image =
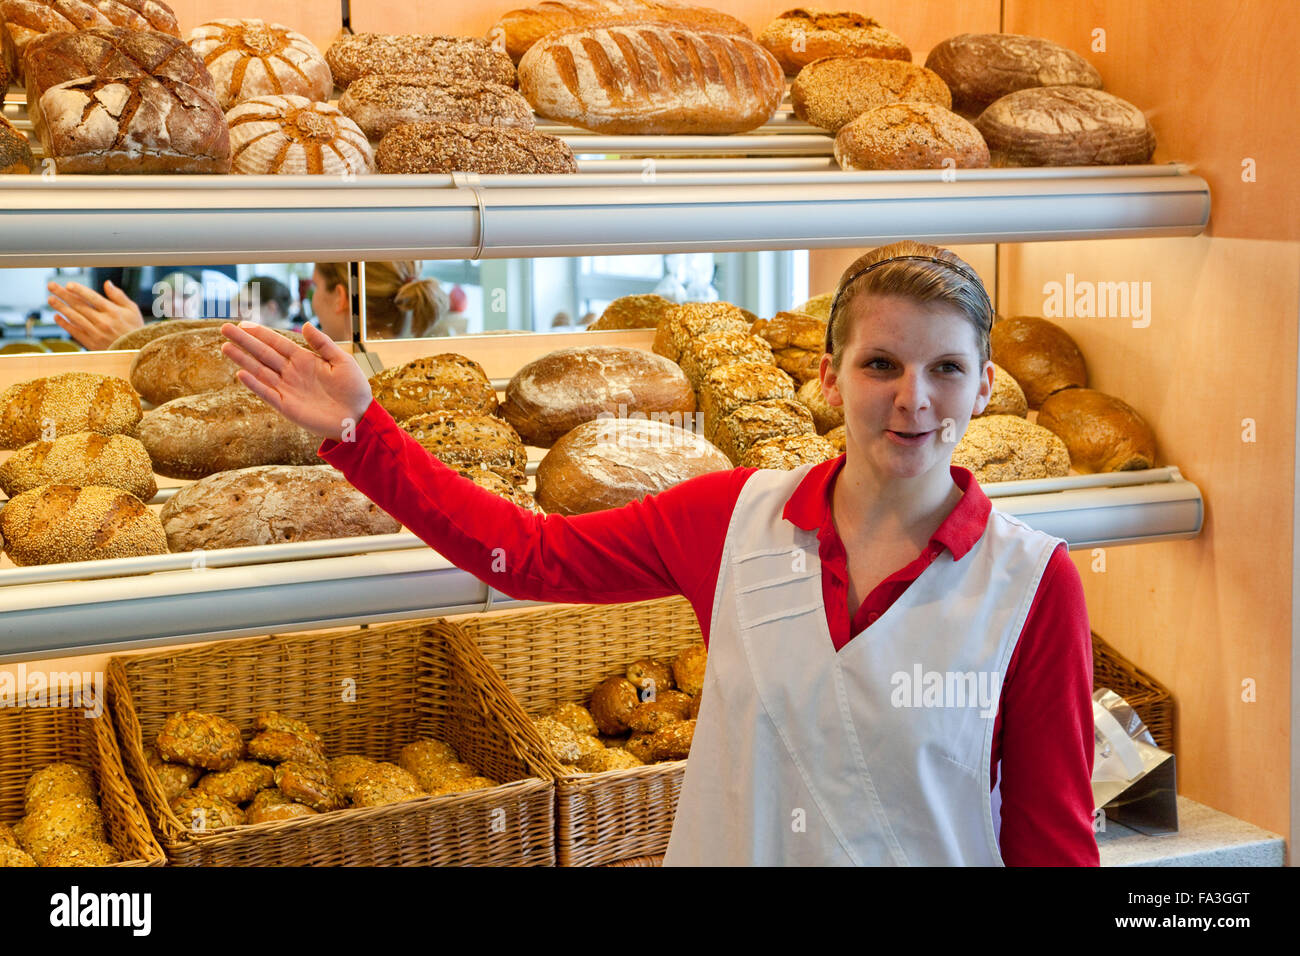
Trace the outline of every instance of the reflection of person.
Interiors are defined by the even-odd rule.
[[[536,516],[485,491],[438,461],[372,400],[365,376],[345,353],[312,332],[309,352],[252,327],[223,326],[240,381],[293,421],[325,437],[318,453],[368,497],[456,564],[517,599],[610,604],[681,594],[691,601],[710,647],[700,710],[666,864],[1097,865],[1098,853],[1092,826],[1091,639],[1079,576],[1062,542],[995,510],[969,470],[950,465],[954,445],[990,400],[993,376],[988,343],[994,310],[978,277],[954,253],[918,243],[898,243],[860,257],[841,278],[820,369],[822,392],[845,413],[847,455],[791,471],[740,468],[701,476],[622,508],[578,516]]]
[[[428,336],[440,317],[450,310],[448,295],[435,279],[420,279],[419,263],[410,261],[366,262],[365,267],[367,339]],[[317,263],[313,276],[314,288],[312,304],[322,329],[334,340],[350,341],[352,337],[350,320],[351,304],[348,300],[348,267],[346,263]]]
[[[429,336],[440,337],[466,334],[468,329],[468,317],[465,313],[468,303],[468,295],[460,285],[453,285],[449,293],[449,303],[450,311],[440,317],[429,332]]]
[[[255,276],[249,278],[241,289],[239,299],[241,310],[246,307],[248,311],[242,318],[273,328],[285,329],[290,327],[290,315],[292,308],[292,295],[288,287],[275,278],[267,276]]]
[[[54,321],[84,347],[93,350],[104,350],[123,334],[143,326],[144,322],[139,307],[112,281],[104,280],[102,295],[91,288],[80,283],[72,282],[63,285],[53,282],[47,284],[49,306],[55,310]]]

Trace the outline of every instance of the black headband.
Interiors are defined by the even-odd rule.
[[[856,280],[877,267],[902,260],[915,260],[932,262],[947,267],[960,275],[978,289],[987,306],[990,324],[995,313],[994,309],[981,280],[969,270],[958,264],[937,257],[922,255],[903,255],[880,260],[870,264],[854,273],[841,283],[833,298],[828,318],[825,345],[825,353],[832,353],[832,332],[836,307],[845,290]]]

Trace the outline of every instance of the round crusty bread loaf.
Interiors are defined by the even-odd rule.
[[[237,322],[233,319],[171,319],[149,323],[142,327],[123,334],[109,346],[109,350],[138,350],[153,341],[164,336],[197,329],[210,328],[219,328],[227,322]]]
[[[755,321],[747,318],[745,311],[728,302],[694,302],[675,305],[666,310],[663,317],[657,325],[652,351],[675,362],[679,361],[686,343],[706,334],[724,331],[747,332]]]
[[[201,57],[211,76],[223,111],[251,98],[269,95],[288,95],[304,97],[312,101],[326,101],[331,97],[334,85],[330,69],[321,53],[307,37],[283,25],[256,19],[222,18],[203,24],[192,31],[189,38],[190,47]]]
[[[0,520],[6,551],[16,565],[25,566],[167,553],[166,538],[158,515],[130,493],[114,487],[54,484],[40,486],[11,499],[0,513]]]
[[[674,305],[671,301],[656,294],[640,294],[621,297],[612,301],[597,320],[587,327],[587,331],[597,331],[650,328],[656,328],[660,322]]]
[[[796,312],[778,312],[772,319],[759,319],[753,325],[750,331],[768,342],[773,351],[775,363],[799,383],[819,377],[821,357],[824,353],[827,323],[813,316]]]
[[[699,389],[699,405],[704,421],[704,435],[712,440],[721,420],[743,405],[762,400],[794,397],[796,392],[789,376],[776,366],[761,362],[743,362],[713,369],[706,376]]]
[[[622,418],[634,413],[668,416],[667,421],[681,421],[697,409],[692,385],[680,368],[669,359],[641,349],[609,346],[598,346],[557,350],[525,365],[508,382],[500,412],[526,443],[546,449],[572,429],[605,413]]]
[[[739,464],[748,448],[762,440],[787,435],[816,434],[813,416],[805,406],[793,399],[772,399],[742,405],[720,422],[714,439],[719,449],[734,463]]]
[[[32,441],[54,439],[62,435],[85,431],[108,435],[126,432],[139,422],[142,414],[139,397],[126,379],[90,373],[71,372],[17,383],[0,394],[0,448],[16,449]]]
[[[974,123],[988,145],[995,166],[1058,166],[1135,164],[1148,162],[1155,149],[1155,136],[1141,109],[1105,91],[1076,86],[1055,86],[1023,90],[994,101]]]
[[[969,469],[980,483],[1027,479],[1062,477],[1068,474],[1071,460],[1065,443],[1051,431],[1015,416],[995,415],[972,419],[965,434],[954,448],[951,464]]]
[[[0,467],[0,488],[11,498],[44,484],[58,484],[108,486],[121,488],[147,503],[158,491],[150,459],[143,445],[136,439],[122,434],[107,436],[88,431],[60,437],[54,440],[29,443],[16,451]]]
[[[556,442],[537,467],[536,482],[538,503],[546,512],[571,515],[619,507],[698,475],[731,468],[731,462],[716,448],[694,432],[654,420],[605,418],[578,426]]]
[[[868,57],[834,56],[815,61],[802,69],[791,85],[791,103],[796,117],[817,126],[835,132],[864,112],[888,104],[902,102],[927,102],[950,110],[953,101],[947,87],[939,76],[930,70],[906,61]]]
[[[399,425],[420,443],[431,454],[450,467],[458,470],[493,471],[519,489],[526,483],[527,454],[523,442],[510,424],[496,416],[433,412],[402,420]]]
[[[786,11],[764,28],[757,40],[777,58],[787,76],[793,76],[816,59],[833,56],[852,56],[911,61],[911,52],[902,39],[871,18],[852,11],[830,11],[800,8]]]
[[[993,361],[1007,371],[1022,388],[1030,408],[1037,409],[1052,392],[1072,386],[1087,387],[1087,372],[1085,360],[1077,345],[1063,328],[1043,318],[1027,316],[1016,316],[1002,319],[994,323],[990,336]]]
[[[808,408],[813,417],[817,433],[823,435],[831,430],[844,424],[844,406],[832,406],[826,401],[820,379],[810,379],[801,386],[797,394],[797,400]]]
[[[834,142],[834,155],[841,168],[848,170],[964,168],[986,167],[990,164],[989,151],[977,129],[957,114],[931,103],[896,103],[869,110],[841,128]]]
[[[1137,411],[1119,398],[1088,388],[1067,388],[1053,394],[1044,401],[1038,412],[1037,424],[1052,431],[1066,443],[1073,468],[1084,473],[1140,470],[1154,467],[1156,446],[1153,430]]]
[[[453,352],[418,358],[402,365],[382,370],[369,380],[374,399],[397,421],[436,411],[444,411],[477,415],[489,415],[497,412],[499,404],[497,394],[481,365],[468,357]]]
[[[322,440],[286,419],[242,385],[175,399],[147,412],[135,432],[152,458],[155,472],[166,477],[195,479],[219,472],[267,464],[321,464],[315,452]]]
[[[375,160],[369,141],[355,123],[332,105],[293,95],[265,95],[242,101],[227,112],[232,156],[232,173],[250,175],[323,175],[339,177],[369,174],[375,171]]]
[[[375,151],[376,166],[381,173],[443,174],[460,171],[488,174],[565,174],[578,172],[576,160],[568,145],[562,139],[532,130],[489,127],[466,123],[421,122],[398,125],[386,134]]]
[[[350,119],[372,140],[377,141],[397,125],[417,122],[457,122],[532,130],[535,125],[533,113],[527,102],[517,90],[499,83],[457,80],[430,73],[403,73],[367,75],[350,84],[338,101],[338,109]]]
[[[1025,418],[1028,412],[1028,404],[1024,391],[1008,371],[994,363],[994,377],[990,400],[982,415],[1007,414]]]
[[[840,455],[833,443],[819,435],[787,435],[765,439],[749,446],[739,464],[743,467],[790,470],[809,464],[818,464]]]
[[[130,382],[145,400],[155,405],[160,405],[178,398],[227,388],[237,383],[236,375],[238,367],[223,355],[221,347],[227,340],[218,328],[200,328],[163,336],[143,346],[133,360],[129,372]],[[278,332],[298,344],[306,347],[306,340],[301,334],[290,332]]]
[[[931,49],[924,66],[939,75],[951,90],[954,110],[971,117],[977,116],[990,104],[1003,96],[1027,88],[1061,85],[1083,86],[1100,89],[1103,81],[1097,70],[1081,56],[1066,48],[1045,39],[1025,35],[996,33],[992,34],[961,34],[945,40]]]
[[[210,475],[181,489],[163,506],[160,516],[171,552],[216,549],[399,532],[401,525],[353,487],[335,468],[324,466],[259,466]]]

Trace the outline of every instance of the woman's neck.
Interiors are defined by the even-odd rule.
[[[833,514],[842,537],[850,529],[872,529],[877,532],[891,532],[927,541],[961,499],[962,491],[953,481],[947,463],[920,477],[901,479],[882,476],[865,467],[857,467],[851,457],[838,475],[832,497]]]

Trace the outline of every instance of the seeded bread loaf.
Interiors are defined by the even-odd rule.
[[[1084,358],[1076,343],[1063,328],[1043,318],[1028,316],[1002,318],[993,324],[990,339],[993,360],[1010,374],[1023,390],[1029,407],[1037,410],[1052,392],[1068,387],[1085,387],[1087,383],[1087,370]]]
[[[821,58],[835,56],[869,57],[911,62],[911,52],[903,40],[871,18],[852,11],[832,11],[799,8],[783,12],[760,33],[758,41],[774,55],[781,65],[786,75],[793,76],[806,66]]]
[[[1135,164],[1148,162],[1155,149],[1155,136],[1143,112],[1131,103],[1101,90],[1075,86],[1052,86],[1019,91],[993,102],[974,123],[987,143],[995,166],[1059,166]]]
[[[396,126],[417,122],[454,122],[532,130],[535,124],[533,114],[527,102],[517,90],[499,83],[450,79],[440,74],[418,73],[366,75],[351,84],[338,101],[338,109],[353,121],[371,139],[377,141]]]
[[[1037,424],[1051,431],[1063,440],[1069,452],[1071,465],[1080,472],[1089,473],[1149,469],[1155,466],[1156,443],[1152,429],[1137,411],[1119,398],[1089,388],[1066,388],[1048,397],[1039,409]]]
[[[715,437],[717,446],[734,464],[739,464],[747,450],[756,443],[765,439],[787,435],[816,435],[812,413],[795,399],[771,399],[743,405],[720,421]]]
[[[804,435],[781,436],[764,439],[750,446],[738,463],[743,467],[790,470],[809,464],[819,464],[840,454],[831,442],[819,435]]]
[[[0,488],[11,498],[44,484],[96,485],[116,487],[129,492],[146,503],[158,492],[151,462],[144,447],[138,440],[122,434],[107,436],[89,432],[64,435],[52,441],[37,441],[21,447],[0,466]]]
[[[160,337],[142,347],[132,361],[129,373],[131,384],[146,401],[158,406],[184,396],[209,392],[235,385],[238,367],[221,353],[221,346],[226,340],[218,328],[194,329]],[[306,347],[306,340],[301,334],[290,332],[278,332],[297,344]]]
[[[823,437],[834,447],[836,455],[845,454],[847,449],[847,444],[846,426],[840,425],[827,432]]]
[[[618,298],[611,302],[596,321],[587,327],[587,331],[599,331],[629,329],[656,328],[668,311],[674,307],[672,302],[656,294],[637,294]]]
[[[225,111],[250,98],[272,95],[300,96],[312,101],[325,101],[331,98],[334,84],[330,70],[321,53],[306,36],[278,23],[269,23],[260,19],[220,18],[193,29],[189,37],[189,45],[202,60],[212,77],[219,102]]]
[[[16,383],[0,394],[0,448],[15,449],[36,440],[53,440],[62,435],[85,431],[108,435],[127,432],[141,420],[140,399],[126,379],[90,373],[72,372]]]
[[[905,61],[870,57],[833,56],[811,62],[801,70],[791,85],[791,104],[796,117],[817,126],[835,132],[864,112],[880,106],[901,102],[926,102],[950,109],[952,105],[951,95],[941,78],[932,71]]]
[[[496,82],[508,86],[516,86],[515,68],[510,59],[481,39],[435,35],[397,35],[361,33],[341,36],[326,51],[325,57],[337,86],[344,90],[353,82],[366,75],[401,73],[434,73],[448,80]]]
[[[771,319],[759,319],[753,325],[750,331],[768,342],[774,354],[775,363],[798,382],[802,383],[819,376],[821,356],[824,352],[827,323],[811,316],[794,312],[780,312]]]
[[[693,387],[698,389],[709,372],[718,367],[745,362],[760,362],[774,364],[772,350],[764,339],[746,332],[724,332],[713,332],[690,341],[684,346],[680,360],[681,367]]]
[[[505,498],[523,509],[535,513],[543,513],[535,498],[520,487],[496,473],[482,468],[472,469],[459,468],[458,473],[483,488],[500,497]]]
[[[71,32],[100,27],[121,27],[135,30],[154,31],[176,37],[180,36],[177,20],[171,8],[159,0],[0,0],[0,44],[8,71],[18,80],[22,80],[22,58],[28,44],[43,34]]]
[[[1008,371],[995,363],[992,393],[983,415],[1008,414],[1026,418],[1028,411],[1028,404],[1024,391]]]
[[[578,172],[577,163],[568,145],[559,138],[531,130],[480,126],[476,124],[421,122],[396,126],[384,136],[375,153],[378,171],[382,173],[430,174],[463,171],[484,174],[565,174]]]
[[[703,415],[705,436],[712,440],[721,421],[742,405],[757,401],[781,398],[794,398],[795,391],[789,376],[776,366],[761,362],[743,362],[714,368],[705,377],[699,389],[699,407]]]
[[[818,434],[824,434],[844,423],[844,413],[843,406],[832,406],[827,402],[819,379],[810,379],[801,386],[797,394],[797,399],[811,412]]]
[[[525,471],[527,456],[523,443],[508,422],[494,416],[468,415],[434,412],[403,420],[398,424],[410,434],[427,450],[445,464],[456,469],[493,471],[520,489],[526,482]]]
[[[924,65],[942,78],[951,91],[954,110],[973,119],[998,98],[1023,89],[1059,85],[1084,86],[1100,90],[1103,81],[1097,70],[1081,56],[1066,48],[1042,38],[1015,34],[997,33],[993,34],[961,34],[943,41],[931,49]]]
[[[896,103],[869,110],[841,128],[835,138],[834,155],[841,168],[848,170],[969,168],[987,167],[990,163],[989,150],[978,130],[957,114],[931,103]]]
[[[0,174],[28,174],[34,170],[36,164],[27,139],[24,134],[15,128],[7,119],[0,115]],[[4,77],[0,75],[0,92],[5,89]]]
[[[130,493],[114,487],[53,484],[40,486],[11,499],[0,512],[0,523],[7,552],[16,565],[22,566],[116,558],[167,553],[166,538],[157,515]]]
[[[234,319],[168,319],[148,323],[142,327],[123,334],[109,346],[109,350],[138,350],[158,338],[184,331],[205,328],[217,328],[229,321],[238,321]]]
[[[1047,429],[1013,415],[995,415],[971,419],[965,435],[953,450],[952,465],[969,469],[980,483],[1025,479],[1062,477],[1068,474],[1070,462],[1067,446],[1059,437]]]
[[[374,399],[397,421],[436,411],[483,415],[495,414],[499,406],[497,394],[481,365],[468,357],[453,353],[442,353],[437,355],[422,357],[402,365],[382,370],[369,380]]]
[[[726,302],[686,303],[670,307],[657,326],[652,351],[676,362],[680,360],[682,350],[686,343],[708,333],[725,331],[748,332],[752,323],[741,308]]]
[[[363,175],[375,172],[374,156],[369,141],[355,123],[330,104],[294,95],[267,95],[244,100],[230,110],[226,117],[230,130],[233,173],[252,175],[324,175],[336,177]]]

